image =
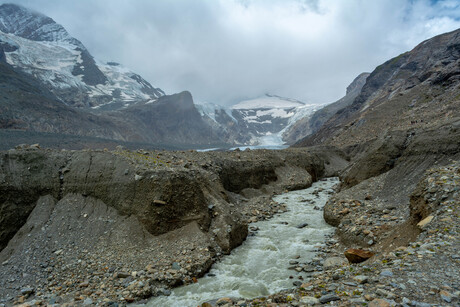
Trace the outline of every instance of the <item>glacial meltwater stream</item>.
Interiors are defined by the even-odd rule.
[[[288,212],[277,215],[270,220],[258,222],[250,225],[260,228],[255,236],[248,237],[244,243],[214,265],[207,275],[199,279],[197,283],[177,288],[173,290],[171,295],[154,298],[146,306],[198,306],[203,302],[222,297],[251,298],[271,294],[277,291],[293,287],[293,281],[299,279],[288,279],[292,275],[298,277],[299,273],[288,269],[290,261],[294,260],[303,263],[310,261],[315,255],[316,247],[323,244],[327,235],[332,233],[333,228],[324,222],[322,209],[331,194],[333,188],[338,182],[338,178],[329,178],[329,179],[317,182],[307,189],[290,192],[276,196],[273,200],[287,205]]]

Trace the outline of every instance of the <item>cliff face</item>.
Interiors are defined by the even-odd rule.
[[[322,108],[312,114],[301,119],[294,123],[283,135],[284,140],[289,144],[293,144],[302,139],[318,131],[326,121],[330,118],[338,111],[352,104],[354,100],[359,94],[365,83],[369,73],[362,73],[354,79],[352,83],[346,88],[346,95],[337,101]]]
[[[460,97],[458,96],[460,80],[460,29],[430,39],[420,44],[411,51],[394,58],[377,67],[369,76],[360,93],[351,105],[339,111],[315,134],[299,142],[299,146],[310,145],[324,143],[338,146],[342,148],[364,143],[382,136],[391,131],[404,130],[416,130],[453,121],[459,116]]]

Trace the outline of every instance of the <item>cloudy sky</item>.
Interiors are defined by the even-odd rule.
[[[315,103],[332,102],[344,95],[346,86],[361,72],[370,71],[383,62],[415,47],[418,43],[435,35],[460,28],[460,0],[432,1],[426,0],[204,0],[14,0],[9,2],[17,3],[44,13],[62,25],[75,37],[83,42],[95,58],[104,61],[114,61],[119,62],[140,74],[154,86],[171,93],[187,90],[191,91],[196,100],[223,104],[235,102],[239,99],[259,96],[265,93],[271,93]]]

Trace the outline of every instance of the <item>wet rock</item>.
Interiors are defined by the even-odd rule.
[[[344,252],[344,253],[346,257],[350,263],[360,263],[370,258],[374,255],[374,253],[369,251],[358,249],[349,249]]]
[[[295,227],[301,229],[306,227],[310,224],[307,223],[302,223],[298,225]]]
[[[221,298],[216,301],[217,306],[220,306],[228,304],[233,304],[233,300],[231,298],[225,297],[223,298]]]

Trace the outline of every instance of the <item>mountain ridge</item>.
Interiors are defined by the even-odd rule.
[[[155,88],[139,75],[119,65],[107,64],[96,61],[83,44],[77,39],[71,36],[62,25],[58,24],[51,18],[15,4],[2,4],[0,8],[0,41],[6,61],[10,64],[36,77],[64,103],[82,108],[99,108],[116,109],[125,107],[134,103],[145,102],[156,99],[166,94],[161,89]]]

